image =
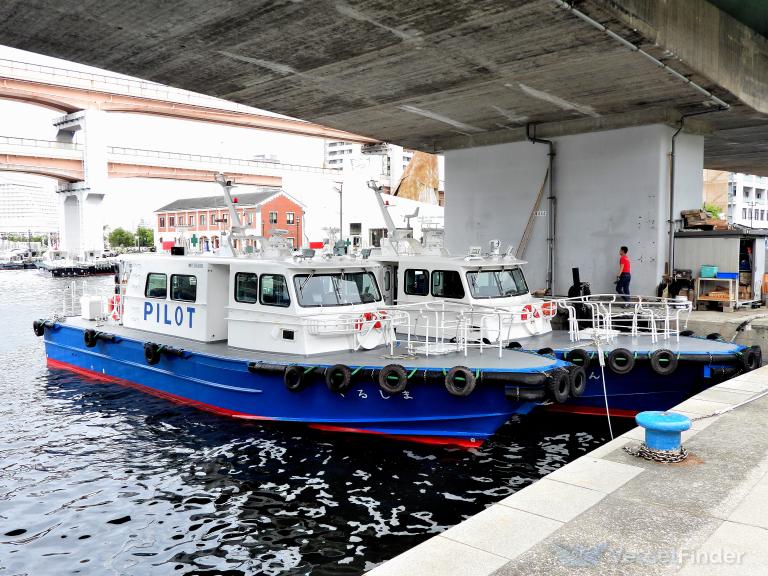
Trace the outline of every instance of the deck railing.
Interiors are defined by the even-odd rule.
[[[600,337],[613,341],[620,332],[628,332],[635,336],[649,334],[653,343],[658,342],[659,338],[666,340],[675,337],[679,342],[681,321],[681,316],[684,316],[683,327],[687,325],[688,318],[692,309],[692,302],[685,300],[638,296],[623,297],[615,294],[593,295],[553,300],[559,308],[567,313],[570,341],[577,341],[585,336]]]

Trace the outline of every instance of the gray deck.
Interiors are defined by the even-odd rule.
[[[346,351],[307,356],[303,355],[246,350],[229,346],[225,341],[206,343],[115,325],[97,326],[96,322],[84,320],[78,317],[69,317],[64,324],[80,328],[92,328],[141,342],[147,341],[208,355],[229,358],[278,363],[293,363],[329,366],[337,363],[355,367],[372,367],[381,366],[391,363],[398,363],[410,368],[424,368],[447,369],[459,365],[469,366],[473,369],[507,371],[511,370],[528,371],[546,371],[556,363],[553,359],[525,352],[504,349],[501,359],[498,355],[498,348],[487,347],[481,355],[478,348],[470,348],[466,357],[461,353],[454,353],[425,356],[407,356],[403,347],[396,347],[394,356],[390,356],[388,346],[372,350]]]
[[[614,342],[601,343],[602,350],[610,350],[621,347],[628,349],[633,352],[647,352],[659,349],[668,349],[677,353],[726,353],[733,352],[737,346],[729,342],[723,342],[692,337],[672,337],[665,339],[660,336],[656,343],[652,343],[650,334],[642,334],[636,337],[629,334],[619,334]],[[525,349],[536,350],[546,347],[554,349],[569,349],[582,348],[588,350],[595,350],[594,343],[588,339],[571,342],[567,330],[558,330],[544,335],[534,336],[518,340]]]
[[[692,454],[680,464],[658,464],[628,455],[621,448],[637,445],[644,435],[640,428],[634,429],[450,529],[370,571],[371,576],[420,576],[449,574],[453,576],[572,575],[667,575],[694,576],[719,575],[755,575],[768,573],[768,395],[725,414],[694,421],[692,429],[683,433],[683,442]],[[695,418],[728,408],[768,390],[768,366],[717,385],[681,404],[673,410]]]

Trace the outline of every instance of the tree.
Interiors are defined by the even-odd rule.
[[[703,205],[703,209],[710,214],[715,218],[721,218],[723,210],[718,206],[714,204],[705,202]]]
[[[154,245],[154,234],[152,229],[150,228],[139,226],[136,231],[136,237],[139,243],[139,246],[146,247]]]
[[[135,239],[134,234],[119,227],[109,233],[109,242],[112,247],[126,247],[135,245]]]

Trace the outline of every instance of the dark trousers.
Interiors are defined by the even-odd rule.
[[[616,292],[623,295],[623,301],[629,301],[630,290],[629,288],[631,277],[631,273],[621,273],[616,283]]]

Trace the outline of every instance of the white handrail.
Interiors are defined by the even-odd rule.
[[[615,337],[618,328],[628,327],[632,336],[638,336],[645,331],[650,334],[653,343],[657,343],[660,338],[666,340],[674,336],[679,342],[681,313],[686,312],[685,325],[692,309],[692,302],[655,297],[631,296],[626,300],[614,294],[600,294],[596,295],[557,299],[555,301],[560,309],[564,310],[568,315],[569,336],[572,342],[581,338],[581,325],[587,323],[610,339]],[[578,309],[584,306],[588,311],[589,319],[579,318]],[[644,323],[648,328],[642,329]]]

